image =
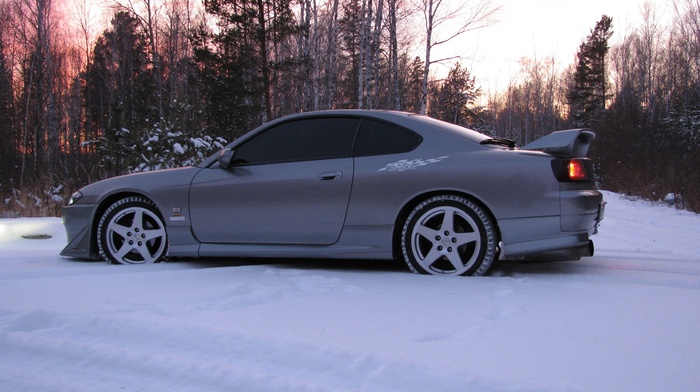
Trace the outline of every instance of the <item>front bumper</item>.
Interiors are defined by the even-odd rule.
[[[62,213],[63,223],[67,234],[68,244],[59,254],[63,256],[96,260],[100,258],[94,243],[93,232],[93,213],[96,205],[72,205],[63,207]]]

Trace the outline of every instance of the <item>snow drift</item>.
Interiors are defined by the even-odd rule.
[[[247,390],[314,391],[618,391],[699,390],[700,328],[700,216],[690,213],[605,192],[608,208],[596,241],[596,256],[576,262],[546,263],[500,262],[487,277],[450,278],[412,275],[401,262],[317,260],[197,260],[149,265],[122,266],[73,260],[57,256],[66,241],[59,218],[0,220],[0,390],[63,391],[214,391]]]

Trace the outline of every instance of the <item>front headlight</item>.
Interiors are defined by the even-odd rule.
[[[75,203],[83,197],[83,195],[80,191],[76,191],[76,192],[72,194],[69,200],[68,205],[71,205]]]

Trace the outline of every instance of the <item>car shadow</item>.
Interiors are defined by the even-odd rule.
[[[281,269],[322,270],[357,272],[367,272],[412,273],[403,260],[368,260],[346,259],[319,259],[297,258],[204,258],[200,259],[173,260],[169,262],[185,263],[192,268],[209,268],[259,266],[267,266]],[[495,261],[487,276],[496,277],[504,276],[551,275],[580,273],[580,262],[574,261],[557,261],[525,259],[509,259]]]
[[[205,258],[172,258],[162,263],[175,264],[181,267],[195,269],[258,266],[267,266],[281,269],[322,270],[358,272],[378,272],[401,273],[412,273],[403,260],[328,259],[290,258],[242,258],[220,257],[207,257]],[[487,275],[492,277],[558,274],[566,274],[579,273],[581,267],[577,261],[544,261],[529,259],[509,259],[495,261]],[[74,258],[63,258],[78,263],[107,263],[103,260],[80,259]]]
[[[410,272],[408,268],[404,262],[400,260],[368,260],[346,259],[320,259],[298,258],[225,258],[180,259],[172,259],[167,262],[186,264],[194,268],[212,268],[233,267],[256,266],[268,266],[276,268],[282,268],[310,270],[358,271],[379,272]]]
[[[489,276],[506,276],[510,277],[514,276],[555,275],[566,275],[576,273],[580,270],[580,261],[558,261],[529,259],[508,259],[496,261],[489,272]]]

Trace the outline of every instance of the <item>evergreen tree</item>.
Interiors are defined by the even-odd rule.
[[[400,83],[401,99],[402,105],[401,109],[413,113],[420,113],[422,101],[422,91],[421,87],[423,74],[425,65],[420,57],[415,57],[410,63],[408,57],[405,53],[400,57],[401,69],[405,70],[400,77]]]
[[[360,84],[359,75],[359,69],[362,65],[360,60],[361,44],[362,14],[363,10],[360,0],[351,0],[343,4],[343,16],[339,21],[340,32],[342,39],[342,46],[338,60],[342,68],[346,70],[339,77],[337,81],[338,89],[338,97],[336,97],[337,106],[353,108],[357,108],[359,103],[357,93]]]
[[[605,109],[605,103],[608,96],[606,81],[606,69],[605,58],[609,49],[608,41],[612,34],[612,17],[603,15],[585,41],[581,44],[578,52],[573,84],[570,88],[568,96],[571,107],[571,117],[575,126],[590,126],[595,117]]]
[[[140,156],[140,162],[129,171],[149,171],[162,169],[196,165],[215,152],[223,148],[227,143],[224,138],[204,135],[199,131],[195,132],[186,119],[193,109],[190,105],[182,103],[172,103],[168,109],[169,118],[163,119],[142,135],[138,143],[144,149]]]
[[[137,19],[125,12],[118,12],[112,20],[112,29],[106,31],[98,38],[86,76],[86,90],[89,118],[95,128],[100,130],[100,138],[89,143],[96,144],[102,156],[102,163],[107,175],[121,174],[133,167],[137,158],[134,153],[138,151],[139,131],[144,132],[150,127],[150,123],[158,122],[158,108],[154,101],[154,92],[153,78],[148,67],[147,45],[146,38],[139,26]]]
[[[432,117],[463,126],[469,126],[478,120],[475,111],[469,106],[473,105],[476,99],[480,94],[480,88],[476,87],[475,77],[472,77],[467,69],[462,67],[460,63],[456,63],[454,67],[450,70],[447,79],[440,85],[436,87],[434,92],[430,96],[431,101],[429,114]]]
[[[193,34],[194,59],[197,63],[202,84],[209,126],[213,133],[223,135],[228,139],[232,139],[243,132],[275,117],[273,97],[273,77],[278,68],[294,64],[280,48],[286,40],[299,30],[288,2],[265,0],[206,0],[204,3],[206,12],[215,17],[217,22],[216,33],[202,23]]]

